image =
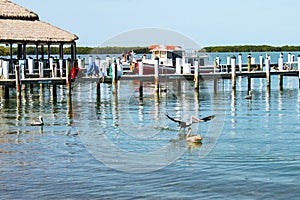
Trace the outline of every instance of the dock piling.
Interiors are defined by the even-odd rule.
[[[16,86],[17,96],[19,96],[20,98],[21,94],[21,88],[20,73],[20,66],[18,65],[16,65],[15,68],[16,83]]]
[[[42,78],[44,77],[44,63],[41,61],[39,61],[39,77]]]
[[[143,62],[138,62],[139,70],[139,75],[143,75],[144,74],[143,69]]]
[[[266,81],[267,87],[270,87],[271,86],[271,82],[270,69],[270,60],[271,59],[267,58],[265,60],[266,76]]]
[[[248,64],[247,67],[247,71],[250,72],[251,70],[251,55],[249,52],[247,59],[248,62],[246,63]]]
[[[64,62],[63,59],[60,59],[59,62],[60,74],[60,78],[64,77],[63,76],[63,66]]]
[[[181,74],[181,62],[182,64],[181,58],[176,58],[176,74]]]
[[[263,71],[263,65],[264,59],[262,55],[260,55],[260,71]]]
[[[155,85],[155,93],[159,93],[159,60],[156,60],[154,67],[155,69],[154,83]]]
[[[284,63],[283,58],[283,53],[280,53],[280,55],[278,59],[278,68],[280,72],[281,70],[282,72]]]
[[[231,71],[232,75],[231,73],[232,83],[232,89],[235,90],[236,88],[236,58],[237,57],[233,56],[231,58]]]
[[[239,73],[242,73],[242,56],[241,52],[238,56],[239,69]]]
[[[199,63],[200,62],[196,61],[194,63],[194,88],[197,92],[199,89]]]

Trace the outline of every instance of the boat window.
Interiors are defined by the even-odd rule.
[[[163,58],[166,58],[166,51],[161,51],[161,56],[159,57]]]
[[[173,54],[173,58],[182,58],[182,51],[174,51]]]
[[[173,53],[171,52],[167,52],[167,57],[168,59],[172,59],[173,57]]]

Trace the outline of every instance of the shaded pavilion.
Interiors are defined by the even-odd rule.
[[[50,24],[39,20],[39,16],[34,12],[7,0],[0,0],[0,45],[5,45],[10,47],[10,54],[9,58],[10,62],[10,69],[13,65],[14,61],[21,60],[27,60],[27,55],[26,50],[28,46],[36,46],[36,63],[39,59],[44,60],[44,56],[45,48],[48,48],[46,63],[49,68],[49,60],[51,56],[51,46],[59,47],[59,59],[64,59],[64,46],[66,45],[70,46],[71,50],[71,59],[73,62],[76,58],[76,41],[79,37],[67,31],[61,29]],[[13,48],[14,46],[18,48],[17,55],[13,55]]]

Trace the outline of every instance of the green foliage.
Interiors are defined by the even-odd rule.
[[[290,51],[300,51],[300,46],[287,46],[277,47],[266,45],[239,45],[235,46],[218,46],[206,47],[202,49],[201,50],[201,51],[212,52],[271,52]]]
[[[3,46],[0,46],[0,56],[8,56],[9,54],[9,49]]]
[[[87,54],[118,54],[127,53],[128,51],[132,51],[132,50],[136,53],[140,54],[145,53],[149,53],[149,51],[148,47],[95,47]],[[77,53],[80,54],[85,54],[80,52],[82,52],[82,48],[86,48],[84,47],[77,47]]]

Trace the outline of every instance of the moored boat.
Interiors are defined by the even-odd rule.
[[[214,67],[209,66],[209,57],[205,54],[200,54],[195,50],[189,50],[191,51],[183,50],[182,46],[162,45],[153,45],[148,47],[151,53],[151,58],[147,60],[146,56],[143,56],[142,61],[137,63],[132,71],[133,74],[141,74],[140,71],[141,64],[143,67],[143,72],[142,74],[146,75],[155,73],[154,66],[157,62],[158,59],[159,63],[159,74],[173,74],[175,73],[180,74],[185,74],[194,73],[194,69],[197,61],[198,61],[199,72],[212,72]]]

